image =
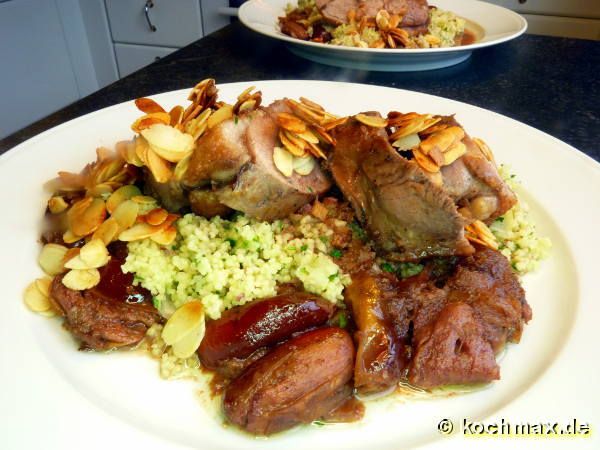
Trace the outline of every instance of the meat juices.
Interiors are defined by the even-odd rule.
[[[274,297],[260,300],[240,307],[236,307],[224,312],[220,319],[207,322],[205,335],[198,350],[198,354],[203,365],[209,369],[221,371],[232,366],[227,362],[232,359],[242,360],[247,358],[262,347],[274,345],[290,337],[295,333],[311,328],[323,325],[333,314],[335,307],[332,303],[316,295],[302,292],[293,292]],[[230,377],[232,370],[228,370]]]
[[[337,328],[320,328],[295,337],[277,347],[271,352],[256,362],[245,372],[228,386],[224,395],[224,411],[227,418],[233,423],[246,431],[258,435],[269,435],[292,427],[302,423],[309,423],[325,415],[345,403],[352,395],[351,382],[354,364],[354,346],[350,335],[344,330]]]

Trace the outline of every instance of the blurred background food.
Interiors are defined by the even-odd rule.
[[[0,139],[65,106],[229,24],[243,0],[0,0],[0,64],[0,95],[4,106],[0,122]],[[490,2],[512,9],[522,14],[530,24],[527,33],[600,40],[600,1],[594,0],[490,0]]]

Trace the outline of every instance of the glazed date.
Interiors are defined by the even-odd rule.
[[[325,324],[333,314],[335,308],[332,303],[318,296],[302,292],[294,292],[253,302],[244,306],[233,308],[225,312],[220,319],[208,322],[206,326],[206,331],[198,352],[202,364],[209,369],[217,370],[228,360],[233,358],[244,359],[262,347],[276,344],[288,338],[294,333]]]
[[[232,423],[249,432],[258,435],[267,435],[288,429],[300,423],[309,423],[328,414],[348,401],[352,394],[351,380],[353,371],[354,347],[350,334],[339,328],[327,327],[310,331],[295,337],[277,347],[255,363],[227,387],[224,397],[224,411],[226,416]]]

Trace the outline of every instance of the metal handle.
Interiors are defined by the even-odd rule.
[[[157,30],[156,26],[152,24],[149,14],[150,9],[154,7],[154,5],[153,0],[147,0],[144,7],[144,11],[147,22],[151,32],[156,32]]]

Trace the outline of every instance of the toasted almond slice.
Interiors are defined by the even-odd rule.
[[[299,138],[307,142],[314,143],[312,144],[317,144],[320,142],[318,137],[309,129],[308,129],[301,133],[291,133],[293,134]]]
[[[255,109],[257,102],[255,99],[248,99],[240,104],[237,110],[238,113],[242,113],[244,111]]]
[[[157,200],[153,197],[144,195],[139,195],[131,198],[134,202],[138,203],[138,204],[147,206],[156,204]]]
[[[473,140],[476,145],[484,156],[491,162],[496,166],[495,158],[491,149],[484,141],[479,138],[473,138]]]
[[[312,155],[318,158],[326,159],[326,156],[318,145],[308,142],[307,148]]]
[[[115,146],[117,152],[121,157],[124,160],[129,164],[135,165],[136,167],[140,167],[144,165],[143,161],[137,156],[136,151],[136,147],[135,140],[129,140],[125,141],[119,141]]]
[[[71,230],[67,230],[63,235],[62,240],[63,238],[64,243],[69,244],[71,244],[83,239],[82,237],[74,234]]]
[[[201,302],[196,299],[184,304],[175,311],[167,321],[162,331],[161,337],[167,345],[172,345],[186,337],[187,335],[204,326],[205,315],[203,306]]]
[[[401,151],[404,150],[410,150],[414,148],[418,147],[421,141],[417,132],[412,134],[408,135],[398,139],[393,142],[391,145]]]
[[[132,197],[141,195],[141,192],[137,186],[133,185],[125,185],[118,189],[110,196],[106,202],[106,208],[111,215],[119,205],[125,201],[131,199]]]
[[[177,230],[171,226],[158,233],[151,236],[150,239],[160,245],[166,246],[172,244],[175,240],[177,236]]]
[[[97,198],[93,198],[90,202],[90,197],[86,197],[73,205],[69,210],[67,214],[70,229],[76,236],[86,236],[91,233],[92,233],[99,227],[106,217],[106,209],[104,200]]]
[[[439,172],[440,168],[430,157],[424,154],[418,149],[413,149],[413,155],[415,160],[420,167],[424,170],[428,172],[434,173]]]
[[[50,295],[50,288],[53,278],[49,277],[43,277],[35,280],[35,283],[37,288],[45,297],[49,297]]]
[[[280,130],[280,133],[283,133],[287,138],[290,141],[297,147],[303,149],[306,145],[306,140],[298,136],[298,135],[287,130]]]
[[[250,94],[255,88],[255,86],[250,86],[249,88],[245,89],[242,93],[238,95],[237,99],[238,101],[242,101],[247,98]]]
[[[312,129],[314,131],[321,141],[327,144],[335,146],[336,145],[336,141],[335,140],[329,133],[319,126],[313,126]]]
[[[293,168],[295,172],[301,175],[307,175],[311,173],[316,165],[315,159],[311,155],[306,157],[293,157]]]
[[[293,172],[293,156],[290,152],[283,148],[279,147],[275,147],[273,153],[273,161],[276,168],[286,177],[290,177]]]
[[[419,132],[420,134],[425,135],[429,135],[445,129],[449,127],[450,126],[444,123],[434,123],[434,124],[423,130]]]
[[[122,241],[128,242],[135,241],[148,238],[160,232],[167,227],[163,224],[159,226],[153,226],[146,223],[135,223],[132,227],[120,233],[118,238]]]
[[[214,127],[224,121],[233,118],[233,106],[226,104],[214,112],[208,117],[207,121],[207,125],[209,129]]]
[[[358,114],[354,116],[356,120],[368,126],[376,128],[384,128],[389,125],[387,119],[381,117],[375,116],[371,116],[363,114]]]
[[[312,215],[322,221],[324,221],[327,217],[329,213],[326,207],[320,202],[319,202],[317,198],[313,204],[312,208],[311,209],[311,215]]]
[[[205,334],[205,323],[203,320],[200,325],[191,332],[178,341],[172,344],[172,349],[174,354],[179,358],[188,358],[194,354],[198,349],[203,338]]]
[[[320,105],[315,102],[310,100],[310,99],[304,97],[300,97],[299,99],[302,104],[311,109],[317,112],[325,112],[325,109]]]
[[[181,181],[183,178],[188,169],[190,160],[191,159],[191,155],[187,157],[178,162],[175,167],[173,173],[173,178],[177,181]]]
[[[110,257],[109,253],[104,243],[101,239],[91,239],[81,248],[79,256],[86,265],[90,268],[96,268],[104,266],[109,261]]]
[[[28,285],[24,293],[24,301],[27,307],[31,310],[35,312],[43,312],[47,311],[51,308],[51,304],[48,296],[43,294],[38,287],[36,280]]]
[[[295,115],[308,122],[312,124],[319,124],[324,120],[324,115],[322,111],[316,112],[312,109],[306,105],[295,101],[291,99],[286,99],[286,104],[291,108]]]
[[[178,105],[174,107],[169,111],[170,120],[169,125],[173,127],[176,127],[182,123],[184,109],[182,106]]]
[[[117,235],[119,234],[120,228],[118,222],[112,217],[110,217],[102,223],[94,233],[92,237],[94,239],[100,239],[107,245],[116,239]]]
[[[458,141],[443,153],[443,165],[449,165],[464,155],[467,151],[465,144],[460,141]]]
[[[67,288],[75,290],[82,290],[89,289],[97,285],[100,281],[100,272],[96,269],[88,269],[84,270],[71,270],[63,277],[62,282]]]
[[[192,136],[168,125],[161,124],[157,124],[141,131],[141,135],[146,139],[151,149],[164,159],[171,162],[178,162],[189,154],[193,149],[194,145],[194,141]]]
[[[461,127],[453,126],[428,136],[420,145],[420,149],[424,154],[428,154],[433,148],[437,147],[442,152],[444,152],[456,142],[461,140],[465,137],[464,131]]]
[[[48,201],[48,208],[52,214],[58,214],[65,211],[69,206],[67,202],[65,201],[63,197],[59,196],[52,196]]]
[[[293,115],[288,113],[283,112],[278,114],[277,119],[277,123],[284,129],[297,134],[304,133],[306,130],[306,123],[297,117]]]
[[[160,225],[167,219],[168,213],[165,209],[161,208],[156,208],[148,212],[145,216],[145,220],[149,225],[156,226]]]
[[[322,126],[325,131],[329,131],[347,122],[347,121],[349,117],[347,116],[330,120],[326,122],[324,122]]]
[[[434,147],[430,152],[428,155],[434,162],[436,165],[440,167],[444,165],[445,161],[445,153],[443,153],[436,147]]]
[[[54,276],[64,272],[63,259],[68,250],[67,247],[57,244],[49,243],[44,245],[38,259],[38,263],[44,272],[50,276]]]
[[[77,254],[65,262],[65,268],[70,269],[85,270],[94,268],[87,265],[81,258],[79,254]]]
[[[90,189],[87,190],[86,193],[87,196],[96,197],[106,198],[112,194],[113,190],[113,183],[108,182],[104,183],[98,184]]]
[[[288,152],[295,156],[303,156],[305,153],[304,148],[305,144],[304,141],[296,139],[292,140],[289,136],[286,130],[280,129],[279,134],[280,141]],[[300,146],[296,144],[299,140]]]
[[[143,112],[147,114],[151,113],[166,112],[158,103],[151,99],[143,97],[144,98],[139,98],[135,100],[135,104],[138,109]]]
[[[164,183],[168,182],[171,178],[173,173],[171,168],[168,162],[157,154],[151,147],[147,153],[147,166],[154,178],[158,183]]]
[[[168,125],[170,122],[171,118],[168,113],[164,112],[157,112],[153,113],[147,114],[137,119],[131,126],[131,128],[134,132],[139,133],[143,130],[152,126],[159,124]]]
[[[139,213],[140,205],[136,201],[132,200],[126,200],[117,207],[113,213],[111,218],[115,221],[118,226],[120,230],[125,230],[133,226]]]
[[[195,118],[196,119],[191,120],[184,125],[184,129],[186,133],[192,136],[195,142],[208,128],[208,119],[213,111],[210,109],[206,109]]]

